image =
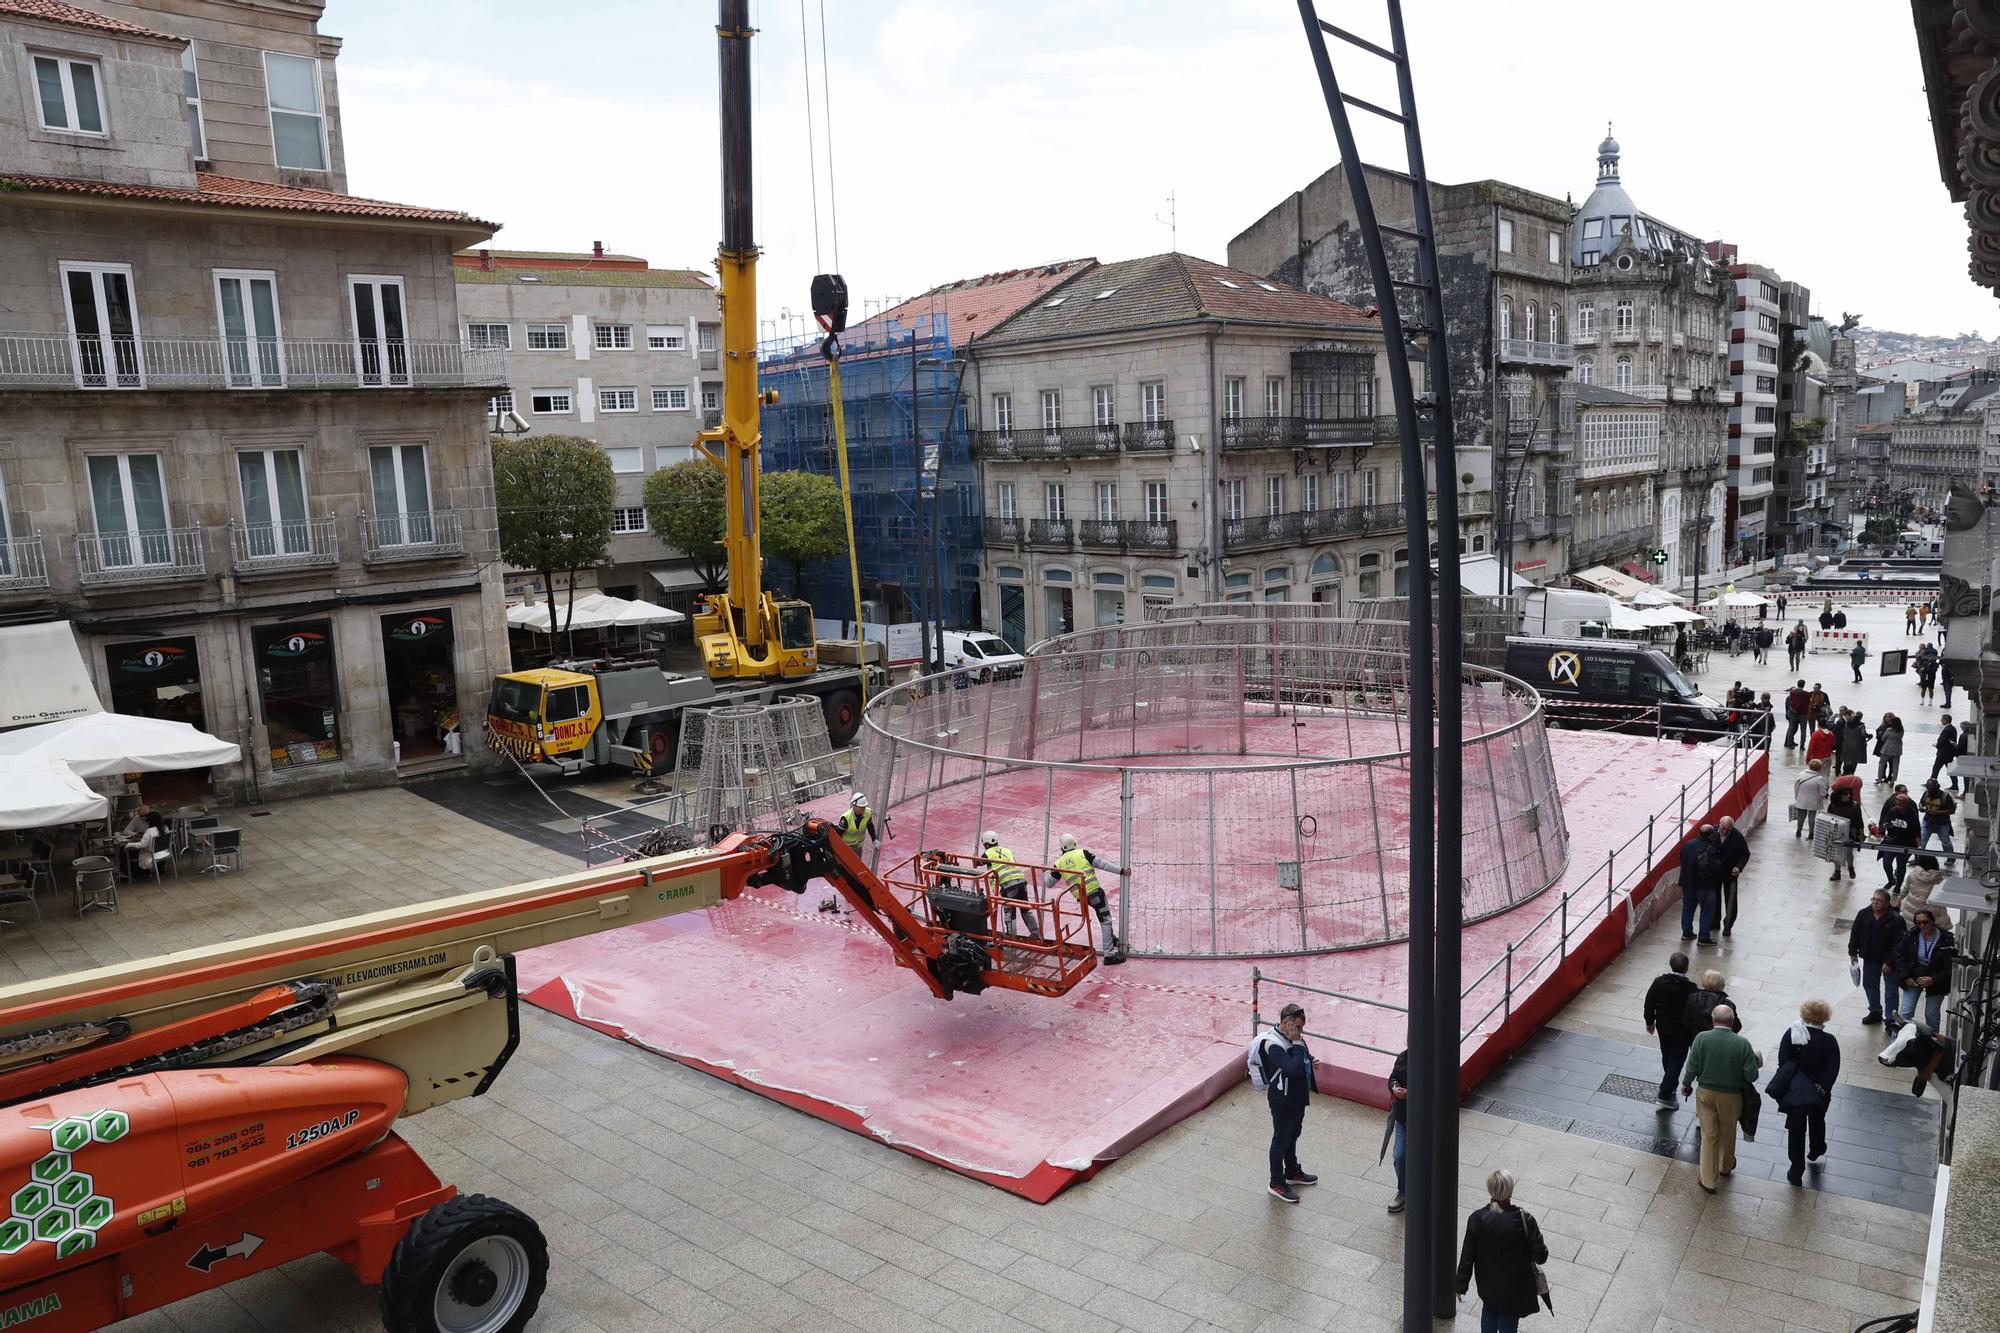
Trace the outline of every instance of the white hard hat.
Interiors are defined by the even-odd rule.
[[[1062,850],[1066,851],[1075,849],[1078,845],[1076,838],[1072,835],[1065,833],[1060,837],[1060,845]]]
[[[983,845],[990,846],[997,845],[999,841],[997,832],[992,830],[988,830],[983,833],[982,841]]]
[[[857,791],[852,794],[851,801],[851,805],[859,807],[864,806],[868,803],[865,795]]]

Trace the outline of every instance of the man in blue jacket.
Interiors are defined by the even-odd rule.
[[[1719,886],[1720,870],[1718,851],[1714,843],[1714,825],[1703,824],[1681,847],[1679,855],[1679,887],[1682,895],[1681,934],[1683,940],[1696,940],[1696,910],[1700,910],[1700,943],[1711,943],[1719,905],[1719,896],[1711,892]]]
[[[1301,1168],[1296,1150],[1307,1105],[1314,1087],[1314,1062],[1304,1041],[1305,1011],[1296,1003],[1284,1005],[1277,1028],[1261,1037],[1260,1066],[1273,1121],[1273,1134],[1269,1151],[1269,1194],[1292,1205],[1300,1201],[1294,1187],[1316,1185],[1317,1177]]]

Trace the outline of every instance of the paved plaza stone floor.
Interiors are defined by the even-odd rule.
[[[1268,1121],[1260,1095],[1243,1086],[1045,1207],[1031,1204],[526,1006],[521,1051],[488,1097],[454,1103],[399,1126],[446,1180],[520,1204],[542,1223],[555,1258],[537,1333],[634,1330],[1161,1331],[1397,1328],[1402,1219],[1384,1213],[1393,1173],[1375,1160],[1381,1113],[1325,1098],[1310,1109],[1301,1153],[1322,1182],[1294,1209],[1262,1192]],[[1833,917],[1853,913],[1875,882],[1835,884],[1781,824],[1757,830],[1736,933],[1696,961],[1722,969],[1767,1062],[1801,998],[1831,999],[1845,1059],[1833,1156],[1814,1189],[1791,1189],[1762,1150],[1712,1199],[1699,1192],[1679,1115],[1660,1116],[1673,1155],[1619,1141],[1578,1109],[1537,1124],[1507,1112],[1525,1092],[1568,1098],[1585,1065],[1642,1077],[1658,1067],[1640,1018],[1640,996],[1678,941],[1675,920],[1658,923],[1470,1101],[1461,1117],[1461,1205],[1476,1206],[1487,1171],[1505,1165],[1548,1236],[1556,1314],[1527,1321],[1532,1333],[1834,1333],[1916,1304],[1927,1230],[1921,1167],[1936,1109],[1872,1060],[1881,1030],[1863,1027]],[[244,872],[127,887],[120,913],[77,920],[50,894],[45,922],[0,933],[0,980],[12,981],[578,868],[574,818],[519,790],[464,781],[457,786],[357,793],[248,808]],[[124,1325],[191,1332],[379,1328],[375,1297],[321,1256],[295,1263]],[[1938,710],[1918,709],[1910,677],[1853,685],[1844,659],[1807,659],[1838,702],[1913,718],[1906,774],[1918,772]],[[1784,664],[1760,668],[1718,657],[1704,684],[1717,693],[1736,678],[1777,691]],[[1782,813],[1798,760],[1774,754],[1772,806]],[[1894,647],[1903,636],[1886,611],[1856,617]],[[600,782],[576,794],[619,805],[624,785]],[[1459,1328],[1476,1327],[1477,1302],[1464,1303]]]

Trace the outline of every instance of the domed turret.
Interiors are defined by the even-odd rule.
[[[1578,266],[1594,265],[1618,246],[1621,238],[1629,234],[1641,246],[1648,244],[1645,226],[1641,216],[1620,182],[1620,146],[1611,133],[1607,122],[1607,135],[1598,147],[1598,175],[1594,190],[1578,212],[1571,231],[1571,261]]]

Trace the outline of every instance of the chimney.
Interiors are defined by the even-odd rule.
[[[601,241],[593,241],[593,258],[599,258],[603,257],[604,251],[603,245]]]
[[[485,271],[493,271],[494,265],[492,254],[490,248],[481,248],[480,253],[480,266]]]

